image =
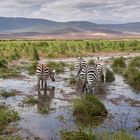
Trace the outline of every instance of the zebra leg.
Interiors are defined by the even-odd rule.
[[[44,92],[46,95],[47,87],[47,80],[43,81],[45,82],[44,85]]]
[[[41,83],[42,89],[44,89],[44,85],[42,84],[44,84],[44,80],[42,78]]]
[[[88,93],[91,94],[93,93],[92,88],[92,84],[88,84]]]
[[[106,72],[104,75],[104,85],[106,82]]]
[[[38,87],[38,94],[40,94],[40,79],[38,77],[37,89]]]
[[[82,89],[81,93],[82,95],[85,90],[86,88],[86,83],[85,81]]]

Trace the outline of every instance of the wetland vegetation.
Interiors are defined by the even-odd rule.
[[[131,85],[139,93],[140,87],[140,57],[127,58],[123,57],[115,58],[109,57],[108,54],[112,53],[125,52],[129,57],[129,53],[134,52],[140,52],[140,40],[68,40],[61,40],[37,41],[33,40],[27,41],[22,40],[18,41],[14,40],[8,41],[2,40],[4,41],[0,41],[0,90],[1,88],[0,96],[0,100],[6,104],[4,105],[0,105],[0,135],[3,133],[7,126],[14,122],[19,121],[19,125],[17,127],[22,126],[23,128],[33,132],[35,136],[37,132],[41,139],[46,140],[47,136],[55,139],[54,132],[57,136],[59,133],[58,139],[67,140],[74,140],[81,139],[94,140],[98,139],[105,140],[134,140],[133,132],[129,134],[129,128],[139,128],[137,120],[138,116],[137,108],[139,107],[139,95],[128,86]],[[78,81],[75,75],[75,57],[84,56],[93,56],[89,58],[85,58],[87,62],[91,65],[95,63],[96,59],[95,53],[107,53],[109,70],[107,68],[107,85],[102,84],[100,88],[103,92],[94,95],[87,93],[80,96],[76,90],[76,86]],[[51,69],[56,70],[55,78],[56,76],[56,81],[52,82],[48,79],[48,89],[47,94],[51,94],[52,87],[55,87],[54,94],[51,99],[46,97],[49,95],[43,95],[40,97],[37,93],[36,84],[37,80],[35,74],[37,64],[42,62],[42,59]],[[128,115],[129,121],[125,131],[121,129],[120,118],[125,120],[130,108],[132,108],[132,114]],[[20,140],[24,137],[7,136],[5,135],[0,136],[0,140]],[[130,103],[132,97],[133,102],[137,102],[136,106]],[[135,130],[134,136],[138,137],[138,131]],[[90,131],[86,130],[89,126],[92,127]],[[109,132],[107,127],[114,131]],[[72,57],[70,60],[65,57]],[[110,68],[111,65],[112,71]],[[29,138],[35,137],[33,136]]]

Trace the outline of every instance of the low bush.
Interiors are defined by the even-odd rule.
[[[8,63],[6,59],[2,58],[0,58],[0,68],[7,68],[8,67]]]
[[[82,95],[81,97],[74,100],[73,103],[73,113],[76,118],[77,122],[82,122],[84,125],[84,123],[89,124],[94,124],[92,123],[96,124],[96,120],[98,123],[98,120],[103,120],[101,119],[107,115],[107,110],[103,104],[103,103],[100,102],[94,95],[86,93],[87,94]]]
[[[5,129],[8,124],[17,120],[19,120],[19,116],[18,112],[14,111],[16,110],[11,109],[8,107],[4,105],[0,105],[0,133]]]
[[[73,131],[63,130],[59,133],[61,133],[61,136],[62,140],[95,140],[95,136],[93,134],[89,135],[83,131],[82,130],[78,131]]]
[[[112,66],[112,68],[115,73],[120,73],[121,75],[124,71],[126,67],[125,61],[126,60],[122,57],[118,58],[114,58],[111,66]]]
[[[106,75],[106,82],[111,82],[115,80],[115,77],[113,72],[108,69],[107,68]],[[103,81],[103,76],[102,79]]]
[[[128,66],[125,71],[124,74],[123,74],[126,79],[127,83],[129,84],[134,88],[140,90],[140,58],[139,57],[135,57],[137,58],[132,59],[128,65]]]

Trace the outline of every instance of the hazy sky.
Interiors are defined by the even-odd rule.
[[[140,0],[0,0],[0,16],[17,17],[27,17],[40,18],[52,20],[57,21],[64,21],[79,20],[90,21],[100,23],[118,23],[133,22],[140,21]]]

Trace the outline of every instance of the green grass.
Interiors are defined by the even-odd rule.
[[[38,62],[32,62],[27,68],[29,74],[32,75],[36,73],[37,63]]]
[[[60,131],[60,132],[62,140],[95,140],[95,136],[93,135],[89,135],[83,131],[82,130],[78,131],[73,131],[64,130]]]
[[[41,114],[48,114],[50,110],[49,109],[47,106],[43,106],[39,111]]]
[[[114,58],[112,62],[112,65],[111,65],[114,72],[117,73],[122,74],[125,70],[126,66],[125,61],[126,60],[122,57],[118,58]]]
[[[64,67],[67,65],[63,62],[59,62],[49,61],[47,64],[51,69],[56,70],[57,75],[59,73],[63,73],[64,71]]]
[[[76,77],[74,75],[71,75],[70,79],[69,77],[69,85],[70,85],[74,86],[77,82]]]
[[[108,69],[107,68],[106,77],[106,82],[111,82],[115,80],[115,77],[113,72]]]
[[[120,130],[117,132],[96,132],[91,130],[83,131],[84,130],[75,131],[61,130],[60,133],[62,140],[135,140],[135,138],[130,134],[126,131],[124,130]]]
[[[34,46],[33,45],[30,49],[30,52],[31,60],[37,61],[35,60],[40,60],[38,51],[36,47]]]
[[[35,97],[30,95],[31,96],[26,96],[23,101],[25,104],[34,105],[37,103],[38,103],[38,101]]]
[[[91,94],[85,93],[85,94],[81,96],[81,97],[74,100],[73,103],[73,113],[76,119],[76,122],[80,123],[82,126],[82,123],[84,127],[85,123],[87,125],[98,125],[99,121],[100,123],[102,119],[103,121],[103,119],[107,114],[107,110],[103,104],[103,103],[100,102],[95,96]]]
[[[69,66],[69,70],[72,71],[76,70],[75,69],[75,65],[74,64],[70,64]]]
[[[39,56],[42,57],[42,56],[46,58],[51,57],[55,58],[68,57],[88,56],[93,56],[93,53],[100,52],[139,52],[140,50],[140,40],[47,40],[28,40],[30,41],[24,40],[18,41],[20,40],[6,40],[8,41],[1,40],[0,43],[0,56],[7,58],[10,56],[9,60],[12,59],[18,59],[21,57],[26,57],[33,60],[39,60]]]
[[[0,92],[0,96],[1,96],[5,98],[12,97],[17,95],[17,92],[15,91],[8,92],[6,91],[2,91]]]
[[[133,58],[128,65],[123,75],[124,75],[125,78],[128,84],[129,84],[134,88],[138,90],[140,90],[140,57],[135,57],[137,58]]]
[[[97,137],[98,139],[103,140],[137,140],[134,138],[135,137],[130,134],[125,130],[120,130],[117,132],[101,132],[103,133],[98,132]]]
[[[19,116],[18,112],[17,112],[14,110],[4,105],[0,105],[0,133],[6,128],[9,123],[19,120],[20,117]]]
[[[0,71],[0,78],[8,78],[19,77],[20,76],[19,71],[15,70],[17,69],[11,68],[1,68]]]
[[[21,137],[17,136],[0,136],[0,140],[23,140]]]
[[[2,58],[0,58],[0,68],[7,68],[8,67],[8,63],[6,59]]]

